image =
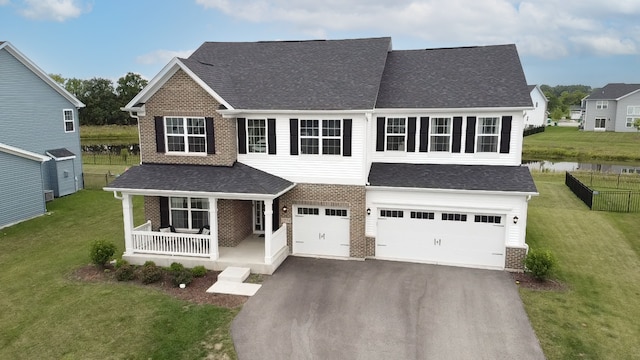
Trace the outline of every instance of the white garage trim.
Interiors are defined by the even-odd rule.
[[[350,249],[350,212],[348,208],[333,207],[306,205],[293,205],[293,242],[292,251],[294,255],[332,257],[349,257]]]

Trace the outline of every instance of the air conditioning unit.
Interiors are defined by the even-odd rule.
[[[46,202],[48,202],[54,200],[54,194],[53,190],[45,190],[44,193],[44,197]]]

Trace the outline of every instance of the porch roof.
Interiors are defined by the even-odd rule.
[[[135,194],[162,195],[170,194],[203,195],[223,194],[230,198],[247,198],[251,197],[268,198],[275,198],[292,188],[295,184],[287,180],[237,162],[230,166],[177,165],[169,164],[144,164],[130,168],[103,189],[109,191],[118,191]]]

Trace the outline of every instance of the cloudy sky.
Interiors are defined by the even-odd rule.
[[[391,36],[394,49],[413,49],[515,43],[519,51],[528,82],[532,84],[566,85],[583,84],[598,87],[610,82],[640,83],[640,1],[635,0],[387,0],[134,0],[0,0],[0,40],[9,41],[23,53],[47,72],[85,79],[95,77],[116,79],[130,71],[152,78],[173,56],[186,57],[204,41],[241,41],[331,39]]]

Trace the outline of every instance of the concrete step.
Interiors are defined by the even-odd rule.
[[[209,293],[217,293],[248,296],[253,296],[258,290],[261,286],[260,284],[244,283],[232,281],[221,281],[219,280],[210,287],[206,292]]]
[[[249,277],[250,273],[250,268],[242,267],[228,267],[218,275],[218,281],[222,281],[231,282],[241,283]]]

